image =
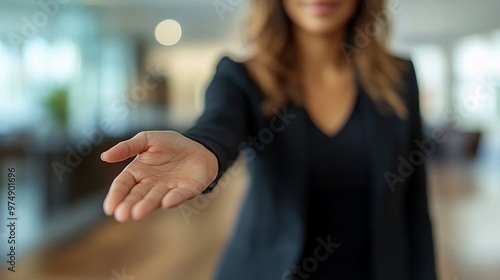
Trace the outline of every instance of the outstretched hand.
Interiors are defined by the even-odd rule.
[[[140,133],[128,140],[119,143],[101,155],[103,161],[111,163],[122,161],[133,156],[137,156],[114,180],[103,203],[104,212],[108,215],[114,215],[117,221],[124,222],[132,218],[136,220],[142,219],[155,210],[161,207],[166,209],[174,207],[201,194],[204,189],[215,179],[218,171],[218,164],[216,156],[202,145],[174,131],[148,131]]]

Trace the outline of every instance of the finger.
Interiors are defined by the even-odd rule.
[[[111,163],[122,161],[126,159],[134,156],[147,150],[148,148],[148,143],[146,133],[143,132],[138,134],[129,140],[123,141],[117,144],[108,150],[101,154],[101,160]]]
[[[161,206],[161,201],[166,194],[169,190],[167,186],[155,186],[145,195],[143,199],[134,205],[132,209],[132,217],[136,220],[140,220]]]
[[[196,191],[196,188],[192,187],[180,186],[176,188],[169,191],[163,199],[162,202],[162,207],[166,209],[175,207],[188,200],[192,199],[200,194],[201,192]]]
[[[113,215],[117,206],[127,195],[130,191],[137,183],[134,177],[129,171],[125,170],[116,177],[111,185],[107,195],[103,203],[103,207],[104,211],[107,215]]]
[[[121,222],[125,222],[131,218],[131,211],[132,207],[146,195],[152,187],[153,185],[149,183],[140,183],[133,187],[129,193],[121,203],[117,206],[114,214],[117,221]]]

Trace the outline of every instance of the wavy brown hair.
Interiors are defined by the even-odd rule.
[[[296,55],[293,42],[292,23],[286,14],[281,0],[251,0],[251,10],[245,23],[248,39],[255,52],[253,56],[245,62],[250,74],[264,93],[264,99],[262,105],[263,112],[267,115],[272,115],[274,111],[283,107],[290,101],[302,105],[302,93],[300,81],[293,60]],[[404,84],[402,80],[402,72],[404,65],[402,61],[390,55],[387,50],[385,44],[389,29],[389,20],[384,11],[384,0],[358,0],[358,7],[353,17],[348,24],[345,41],[339,46],[332,46],[332,52],[337,48],[342,48],[346,58],[352,65],[361,84],[375,103],[380,111],[384,113],[393,113],[404,120],[407,116],[407,108],[398,92]],[[371,30],[376,32],[369,33],[368,39],[361,46],[355,42],[356,32]]]

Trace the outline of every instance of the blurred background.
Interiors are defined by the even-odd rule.
[[[243,161],[239,161],[212,195],[189,202],[178,209],[156,212],[144,221],[119,224],[102,213],[102,201],[112,180],[125,166],[127,162],[111,165],[100,162],[99,156],[102,151],[142,130],[157,129],[183,130],[191,125],[203,108],[203,94],[219,59],[226,54],[238,60],[249,53],[242,36],[241,21],[248,8],[247,0],[2,0],[0,4],[0,251],[0,279],[149,279],[209,279],[231,230],[245,188],[246,176]],[[500,279],[500,16],[500,0],[392,0],[401,8],[388,15],[392,24],[391,49],[401,57],[411,57],[417,70],[425,132],[429,138],[439,134],[447,137],[433,152],[429,164],[429,191],[440,279]],[[16,274],[8,271],[8,218],[16,216]],[[8,168],[16,168],[15,216],[8,211]]]

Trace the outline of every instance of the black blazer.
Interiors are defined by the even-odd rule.
[[[182,134],[199,142],[215,154],[219,163],[219,176],[203,193],[211,191],[221,176],[241,152],[245,155],[250,175],[250,185],[240,212],[234,233],[226,247],[215,278],[222,280],[288,279],[293,265],[298,263],[305,236],[305,192],[307,187],[306,174],[308,163],[308,138],[305,132],[307,116],[304,108],[291,104],[280,110],[271,118],[265,117],[261,110],[262,93],[250,77],[244,65],[223,56],[217,67],[216,72],[207,89],[204,112],[193,126]],[[371,242],[373,280],[436,280],[431,224],[428,212],[426,186],[426,174],[424,165],[417,157],[422,154],[421,146],[414,141],[422,138],[417,84],[412,62],[408,61],[408,69],[403,76],[407,86],[402,95],[409,111],[409,118],[403,121],[394,115],[381,114],[358,82],[360,107],[366,137],[365,144],[369,153],[371,200]]]

